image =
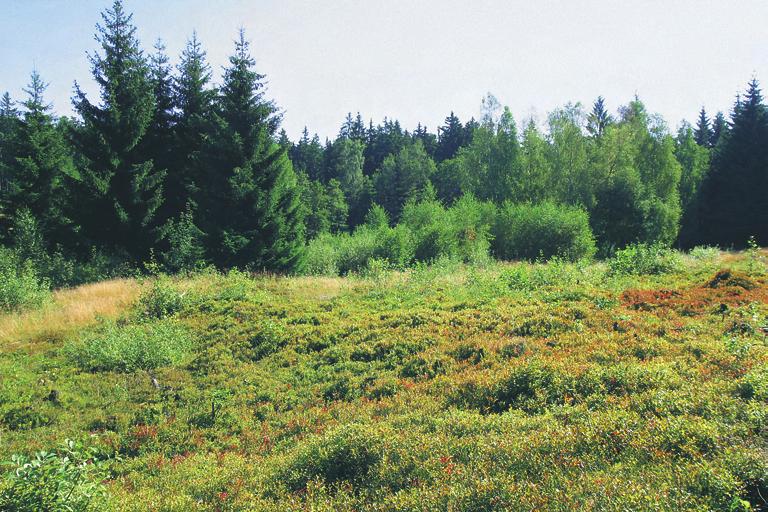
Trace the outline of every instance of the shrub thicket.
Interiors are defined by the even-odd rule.
[[[578,208],[547,203],[534,205],[505,203],[498,211],[492,230],[493,236],[492,249],[497,258],[506,260],[548,258],[558,256],[572,261],[593,256],[596,250],[593,236],[589,226],[589,219],[587,213]]]
[[[129,372],[140,370],[147,370],[177,364],[184,360],[192,348],[192,339],[187,330],[177,323],[169,320],[122,326],[112,323],[106,325],[100,329],[86,334],[80,340],[70,343],[65,350],[70,359],[79,367],[88,371],[106,371]]]
[[[10,250],[0,247],[0,311],[10,311],[40,305],[48,298],[49,294],[47,281],[40,279],[32,261],[20,259],[17,254]]]
[[[672,272],[680,268],[682,261],[678,253],[661,244],[649,244],[640,243],[630,245],[618,251],[609,262],[610,272],[616,275],[662,274]]]
[[[72,511],[83,512],[103,510],[107,492],[101,482],[106,476],[106,462],[100,458],[96,450],[86,449],[72,441],[67,441],[63,448],[54,452],[42,451],[29,458],[19,455],[14,456],[11,464],[13,470],[8,472],[8,478],[4,486],[0,487],[0,510],[20,512],[57,511]]]

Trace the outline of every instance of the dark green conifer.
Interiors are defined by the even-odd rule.
[[[157,170],[151,158],[144,152],[141,144],[154,119],[156,108],[151,70],[136,37],[136,28],[132,23],[132,15],[125,12],[122,0],[115,0],[112,7],[102,13],[103,24],[98,24],[96,38],[102,49],[90,55],[93,76],[100,88],[101,100],[98,104],[92,103],[77,83],[73,104],[83,122],[73,134],[76,146],[82,158],[78,179],[74,185],[76,194],[71,213],[77,217],[87,248],[95,243],[102,244],[114,251],[122,251],[136,259],[146,258],[157,237],[156,213],[162,201],[161,191],[164,173]]]
[[[710,126],[710,121],[703,106],[700,111],[695,130],[694,135],[695,140],[698,145],[704,147],[711,147],[712,132]]]
[[[205,149],[205,163],[198,187],[198,225],[207,236],[206,248],[211,259],[221,267],[237,266],[284,271],[296,270],[300,265],[304,244],[304,228],[297,179],[285,149],[279,146],[274,139],[280,120],[276,106],[264,97],[264,76],[254,70],[255,62],[249,51],[249,45],[242,30],[225,72],[214,126]]]
[[[768,244],[768,113],[757,80],[753,79],[749,84],[747,94],[737,99],[731,118],[730,128],[718,143],[713,156],[712,168],[704,183],[701,219],[705,241],[725,247],[744,247],[750,237],[755,236],[759,244]]]

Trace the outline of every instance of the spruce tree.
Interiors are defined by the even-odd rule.
[[[249,45],[242,30],[229,64],[225,70],[215,123],[205,148],[205,172],[201,175],[197,200],[197,224],[207,236],[206,248],[211,259],[222,268],[235,266],[284,271],[296,270],[301,264],[304,243],[304,229],[297,178],[285,150],[274,141],[280,121],[276,106],[264,97],[264,76],[254,70],[255,62],[249,51]]]
[[[698,145],[704,147],[711,147],[712,132],[710,126],[710,122],[703,106],[699,114],[699,116],[694,133],[695,140]]]
[[[86,244],[100,243],[115,251],[120,251],[135,259],[146,258],[156,238],[156,212],[162,201],[161,191],[164,174],[156,169],[153,162],[144,152],[141,143],[154,119],[156,108],[151,72],[136,35],[136,28],[132,23],[132,15],[125,12],[122,0],[115,0],[112,7],[102,13],[103,24],[97,24],[96,40],[101,44],[101,53],[96,52],[89,56],[94,78],[101,90],[101,100],[99,104],[92,103],[77,83],[73,103],[83,122],[74,133],[74,139],[82,160],[78,178],[74,184],[77,194],[71,210],[82,230]]]
[[[194,209],[193,199],[201,174],[205,172],[204,163],[201,159],[201,153],[206,135],[210,131],[217,91],[210,85],[212,77],[210,67],[206,61],[206,54],[194,31],[182,52],[177,71],[177,75],[173,80],[173,96],[176,113],[173,150],[173,163],[169,169],[164,192],[165,207],[171,216],[178,215],[190,208]]]
[[[437,147],[435,153],[435,159],[438,163],[454,157],[459,148],[465,143],[465,136],[462,124],[457,116],[452,111],[445,120],[444,125],[438,129],[438,138]]]
[[[296,171],[306,173],[310,180],[320,180],[325,177],[324,162],[324,150],[316,133],[311,139],[308,130],[305,126],[301,137],[297,144],[293,145],[290,151],[290,158]]]
[[[384,161],[389,155],[393,155],[399,152],[411,142],[411,137],[403,131],[399,121],[385,118],[383,123],[368,131],[368,142],[365,147],[364,155],[365,159],[363,171],[366,176],[370,176],[381,167]]]
[[[712,123],[712,127],[710,141],[710,147],[716,147],[720,139],[724,133],[728,130],[728,126],[725,120],[725,118],[722,112],[717,112],[717,113]]]
[[[353,118],[351,113],[348,113],[342,126],[339,132],[339,137],[343,137],[364,142],[368,136],[360,113],[358,112],[355,118]]]
[[[592,111],[590,113],[587,118],[587,126],[586,128],[589,134],[597,138],[602,137],[606,129],[613,121],[612,117],[607,110],[605,106],[605,101],[602,96],[598,96],[593,105]]]
[[[25,90],[28,96],[23,105],[25,110],[18,128],[15,151],[15,163],[12,167],[12,179],[7,195],[6,212],[9,217],[25,209],[33,216],[46,243],[50,244],[66,242],[67,233],[69,222],[64,212],[66,197],[64,177],[72,174],[73,165],[69,148],[51,113],[52,106],[43,99],[47,85],[36,71],[32,72],[29,84]]]
[[[373,177],[376,191],[376,200],[388,213],[394,219],[399,219],[403,207],[409,200],[418,200],[425,189],[431,185],[430,180],[436,171],[435,163],[426,153],[421,143],[417,141],[406,146],[395,155],[390,155],[385,159],[379,172]]]
[[[7,215],[8,207],[7,203],[10,191],[12,180],[12,170],[15,165],[16,145],[18,134],[19,116],[19,112],[16,107],[8,92],[5,92],[0,100],[0,223],[8,226],[10,223],[10,219]],[[4,234],[8,234],[8,229],[2,229],[0,232],[0,239],[5,238]]]
[[[429,156],[434,159],[436,154],[438,142],[437,137],[435,134],[429,132],[426,126],[422,126],[420,122],[412,134],[412,138],[421,142]]]
[[[277,142],[285,151],[289,153],[293,146],[293,145],[285,129],[281,129],[278,137],[277,138]]]
[[[685,122],[678,132],[676,140],[675,156],[681,166],[681,176],[679,190],[682,212],[680,232],[678,236],[678,243],[680,247],[688,248],[694,245],[701,227],[699,218],[701,185],[704,180],[709,167],[710,151],[696,142],[693,128]]]
[[[155,107],[154,114],[140,145],[140,151],[143,157],[152,160],[155,169],[165,173],[166,177],[164,188],[168,187],[169,181],[168,177],[177,175],[174,166],[175,117],[175,103],[173,91],[173,79],[169,62],[164,43],[159,39],[154,46],[155,52],[149,58],[150,77],[154,98]],[[164,194],[163,204],[158,211],[158,222],[165,222],[181,213],[176,207],[167,201],[167,190]]]
[[[712,168],[704,183],[702,209],[703,241],[725,247],[744,247],[750,237],[755,236],[760,244],[768,244],[768,109],[765,104],[757,80],[753,79],[749,84],[746,95],[737,99],[731,118],[731,127],[718,144],[713,156]]]

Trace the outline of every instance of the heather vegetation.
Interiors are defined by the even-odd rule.
[[[120,306],[106,311],[101,298],[75,323],[56,320],[55,310],[68,308],[74,294],[82,304],[92,285],[56,293],[48,303],[0,317],[0,325],[16,325],[12,331],[0,332],[0,433],[0,457],[10,463],[0,484],[0,507],[4,510],[259,510],[767,510],[768,482],[765,435],[768,424],[768,280],[765,251],[726,253],[703,247],[686,254],[646,245],[630,247],[603,264],[555,258],[546,263],[466,263],[450,258],[400,271],[377,267],[343,277],[284,277],[206,270],[183,277],[111,282],[108,294],[125,297]]]

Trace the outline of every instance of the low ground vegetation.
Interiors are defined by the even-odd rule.
[[[631,247],[605,262],[571,261],[564,255],[542,262],[466,264],[459,258],[441,258],[403,270],[372,269],[342,277],[285,277],[205,270],[188,276],[119,280],[54,292],[46,302],[3,314],[0,323],[0,458],[8,462],[0,485],[1,510],[253,511],[278,510],[393,511],[430,510],[768,510],[768,460],[765,455],[768,423],[768,282],[763,251],[730,254],[703,247],[686,254],[650,246]],[[433,215],[448,215],[433,205],[402,215],[427,232]],[[83,311],[57,321],[76,299]],[[398,229],[372,223],[366,229]]]

